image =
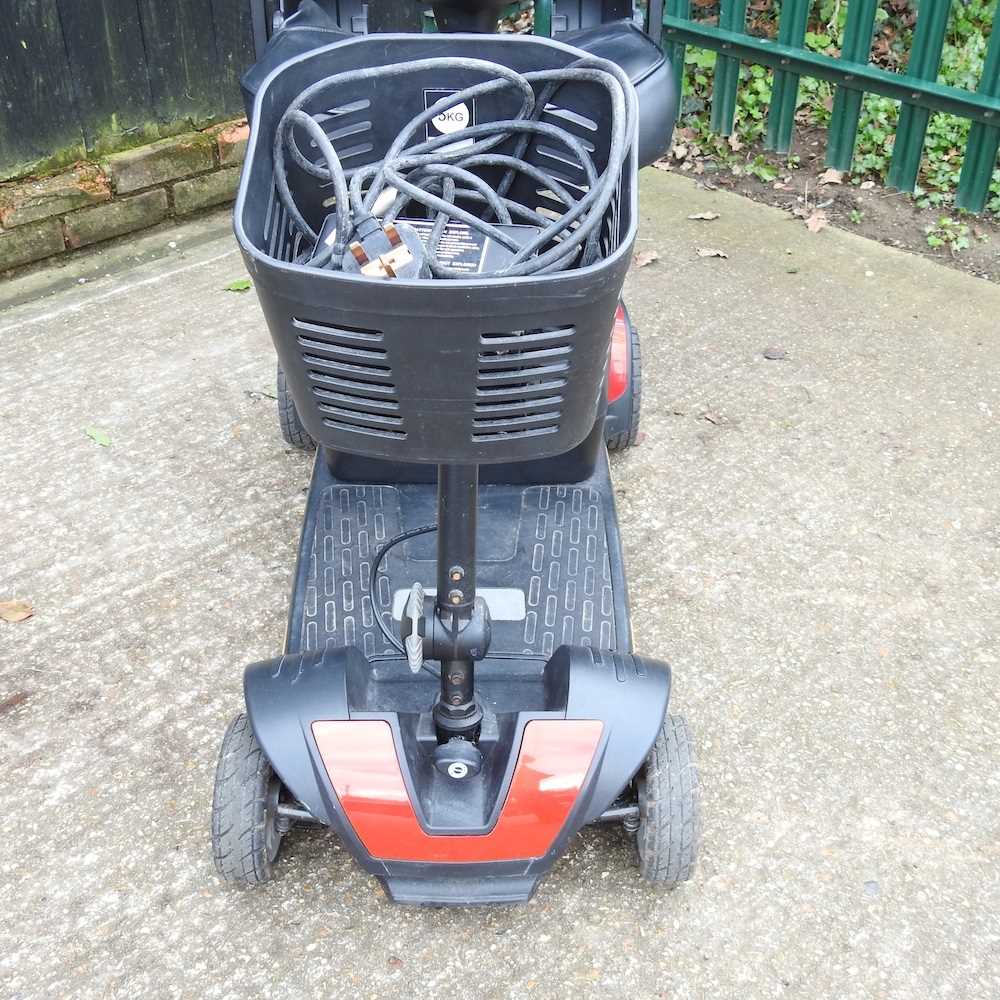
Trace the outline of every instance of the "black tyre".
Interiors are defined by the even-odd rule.
[[[282,437],[287,444],[299,449],[309,451],[315,449],[315,443],[301,422],[292,396],[288,388],[285,374],[280,364],[277,368],[277,405],[279,424]]]
[[[606,443],[608,451],[621,451],[635,444],[639,435],[642,398],[642,360],[640,339],[638,331],[625,313],[629,331],[630,357],[630,384],[628,394],[619,402],[627,407],[624,415],[624,427],[619,422],[617,432],[606,434]]]
[[[256,739],[247,716],[241,713],[230,724],[223,739],[214,785],[211,834],[215,868],[225,881],[246,886],[257,885],[271,879],[283,835],[279,828],[277,810],[282,787]]]
[[[668,715],[637,780],[640,815],[637,843],[640,870],[643,877],[650,882],[671,889],[690,878],[696,863],[700,837],[700,793],[691,734],[683,717]]]

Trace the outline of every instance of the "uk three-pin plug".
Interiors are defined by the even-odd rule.
[[[383,226],[377,223],[373,226],[358,226],[355,231],[355,238],[348,246],[343,258],[342,268],[344,272],[361,274],[368,277],[383,279],[414,279],[431,277],[426,250],[418,233],[405,223],[388,223]]]

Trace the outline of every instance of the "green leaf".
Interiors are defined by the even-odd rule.
[[[85,434],[97,444],[102,447],[110,447],[111,440],[107,432],[99,428],[89,426],[84,429]]]
[[[252,286],[252,282],[248,279],[239,279],[227,285],[224,290],[232,292],[244,292],[249,290]]]

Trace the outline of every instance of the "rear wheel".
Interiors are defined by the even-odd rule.
[[[225,881],[246,886],[258,885],[271,879],[283,836],[278,819],[278,807],[282,786],[256,739],[247,716],[241,713],[230,724],[223,739],[214,785],[211,833],[215,868]]]
[[[282,437],[286,443],[296,448],[307,451],[315,449],[315,443],[311,436],[301,423],[296,406],[287,385],[287,380],[280,363],[277,368],[277,404],[279,424]]]
[[[640,872],[646,880],[668,889],[674,888],[691,877],[697,859],[700,836],[700,793],[691,734],[683,717],[668,715],[637,780],[640,815],[637,839]]]
[[[625,322],[627,326],[629,353],[629,382],[627,391],[620,399],[609,405],[609,413],[610,419],[606,421],[606,444],[609,451],[621,451],[635,444],[639,434],[642,398],[642,359],[639,333],[623,308]]]

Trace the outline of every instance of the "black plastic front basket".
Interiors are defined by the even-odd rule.
[[[491,60],[521,72],[562,67],[581,57],[580,51],[551,40],[527,36],[441,35],[375,35],[343,41],[284,63],[270,76],[258,94],[251,139],[236,207],[235,230],[302,421],[318,444],[342,451],[402,461],[468,463],[512,462],[558,455],[576,446],[591,430],[601,404],[613,318],[635,239],[635,148],[627,156],[618,190],[601,225],[602,260],[590,266],[551,275],[509,278],[415,281],[370,279],[291,263],[303,247],[275,193],[271,144],[280,116],[301,90],[322,78],[353,68],[452,55]],[[321,120],[346,168],[380,159],[402,126],[425,107],[424,91],[454,91],[483,79],[459,71],[410,77],[377,79],[327,93],[305,109]],[[595,165],[602,170],[608,156],[610,101],[594,87],[568,82],[542,116],[568,130],[593,149]],[[332,193],[291,163],[289,184],[310,224],[319,230]],[[528,157],[570,184],[583,185],[583,172],[557,151],[533,142]],[[481,99],[474,112],[478,121],[501,119],[515,114],[518,99],[508,90]],[[526,205],[551,212],[561,207],[521,176],[509,194]],[[636,116],[635,97],[627,93],[629,115]]]

